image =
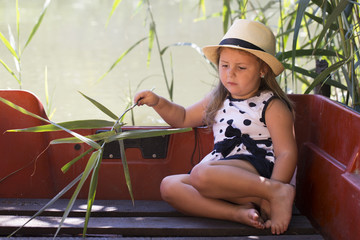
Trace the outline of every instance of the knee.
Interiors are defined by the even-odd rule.
[[[199,192],[203,194],[204,193],[205,193],[208,188],[211,187],[210,174],[211,169],[209,169],[209,164],[205,163],[203,163],[195,166],[192,170],[190,176],[191,185]]]
[[[173,176],[166,176],[161,182],[160,187],[160,191],[162,199],[167,202],[171,202],[174,197],[174,193],[176,188],[176,185],[175,180]]]

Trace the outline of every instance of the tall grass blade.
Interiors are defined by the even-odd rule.
[[[116,116],[113,112],[103,105],[95,100],[91,98],[79,91],[79,93],[93,104],[100,110],[111,118],[115,120],[117,120],[118,119],[117,114]]]
[[[47,110],[47,114],[49,119],[51,120],[56,110],[55,108],[53,111],[51,110],[52,106],[51,101],[49,96],[48,85],[48,77],[47,66],[45,66],[44,79],[45,91],[45,95]]]
[[[156,31],[155,27],[155,23],[153,21],[150,25],[150,27],[148,35],[149,41],[148,48],[147,65],[148,66],[150,65],[151,55],[153,47],[154,40],[156,32],[154,31]]]
[[[90,183],[90,186],[88,196],[87,208],[84,225],[83,230],[83,237],[87,236],[86,235],[88,224],[90,217],[93,204],[95,200],[97,186],[98,184],[98,178],[100,166],[101,166],[102,156],[100,156],[100,157],[96,163],[95,168],[94,168]]]
[[[318,37],[318,41],[316,42],[315,49],[319,48],[320,45],[327,31],[331,28],[332,24],[343,11],[345,9],[349,2],[348,0],[341,0],[340,2],[332,12],[326,19],[326,22],[321,32]]]
[[[78,177],[77,177],[71,182],[63,189],[53,198],[46,204],[37,212],[26,222],[23,225],[13,232],[8,236],[9,238],[16,234],[19,230],[20,230],[28,223],[38,216],[54,203],[61,197],[69,190],[81,179],[82,175],[81,173]]]
[[[122,139],[119,139],[118,141],[120,148],[120,153],[123,166],[124,175],[128,191],[132,200],[133,206],[134,204],[134,199],[132,190],[132,186],[131,181],[130,174],[127,162],[127,158],[126,158],[124,142]],[[118,126],[115,126],[115,128],[116,132],[121,133],[122,133],[122,129]]]
[[[21,84],[21,82],[14,72],[10,69],[4,61],[0,59],[0,62],[4,67],[17,81],[20,86]]]
[[[97,149],[100,149],[100,145],[90,139],[87,138],[66,128],[47,119],[41,117],[35,114],[30,112],[23,108],[5,99],[0,97],[0,101],[11,107],[16,110],[26,115],[28,115],[45,122],[47,122],[55,126],[56,127],[61,129],[78,138],[89,145]],[[10,132],[12,131],[10,130],[9,130]]]
[[[94,152],[93,152],[91,156],[88,161],[84,171],[83,170],[82,176],[65,210],[62,218],[60,222],[57,230],[54,236],[55,237],[57,236],[65,220],[69,214],[74,204],[77,197],[85,182],[94,168],[101,157],[102,155],[102,149],[100,149]]]
[[[112,66],[96,81],[99,82],[110,72],[111,72],[111,71],[122,59],[132,50],[143,41],[148,38],[146,37],[141,39],[137,42],[124,52],[122,54],[112,65]]]
[[[17,48],[14,36],[11,29],[10,25],[8,25],[8,29],[10,44],[19,57],[19,59],[16,58],[16,56],[13,56],[14,62],[17,72],[21,73],[20,72],[20,55],[18,50],[17,49]]]
[[[223,24],[223,30],[224,34],[227,32],[229,24],[230,14],[231,16],[230,0],[223,0],[222,18]]]
[[[18,0],[16,0],[16,27],[17,35],[18,51],[18,52],[21,57],[20,41],[20,14]]]
[[[295,23],[293,40],[292,47],[293,52],[292,53],[292,63],[293,69],[292,69],[294,72],[295,63],[295,59],[298,39],[299,32],[301,27],[301,23],[306,9],[308,5],[310,0],[300,0],[298,4],[298,8],[297,10]],[[297,86],[295,84],[295,76],[296,75],[292,74],[292,78],[293,86]]]
[[[203,16],[206,16],[206,13],[205,0],[199,0],[198,7],[199,5],[199,12],[201,10]]]
[[[110,19],[118,6],[121,2],[123,0],[114,0],[113,5],[111,11],[109,15],[105,26],[107,27],[110,21]]]
[[[25,49],[30,42],[37,31],[41,23],[51,1],[52,0],[46,0],[43,6],[42,12],[41,13],[39,17],[30,34],[24,46],[23,50]]]

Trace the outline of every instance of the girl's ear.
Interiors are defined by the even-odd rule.
[[[270,67],[263,61],[262,60],[260,71],[260,77],[262,77],[262,78],[267,75],[270,69]]]

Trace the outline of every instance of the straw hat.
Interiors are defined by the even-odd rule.
[[[271,30],[263,24],[258,22],[242,19],[237,19],[229,29],[219,44],[220,45],[212,45],[204,47],[203,51],[206,57],[212,62],[218,66],[218,58],[217,49],[220,47],[228,47],[237,49],[241,49],[249,52],[261,59],[268,64],[273,71],[276,76],[280,74],[284,69],[282,64],[275,56],[275,37]]]

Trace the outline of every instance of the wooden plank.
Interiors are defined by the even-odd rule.
[[[92,217],[89,222],[88,229],[88,234],[111,234],[127,236],[223,236],[237,236],[260,235],[271,235],[269,229],[264,230],[260,230],[233,222],[224,221],[204,218],[186,217]],[[41,216],[28,223],[19,233],[24,234],[37,234],[41,235],[54,234],[62,217]],[[0,218],[0,232],[3,234],[9,234],[16,229],[24,224],[30,218],[27,216],[2,215]],[[301,216],[294,216],[286,234],[293,234],[297,235],[304,234],[317,234],[305,217]],[[84,218],[80,217],[68,217],[65,221],[61,233],[64,234],[77,235],[82,233]]]
[[[92,216],[119,217],[153,216],[184,216],[164,201],[158,201],[140,200],[136,201],[134,206],[130,200],[95,200],[92,211]],[[0,215],[12,215],[14,214],[28,216],[32,216],[47,203],[50,199],[0,199]],[[69,199],[60,199],[45,210],[42,216],[62,216],[63,213],[68,203]],[[71,211],[70,216],[85,216],[87,205],[87,200],[83,199],[78,199],[75,203]]]
[[[88,228],[88,234],[95,236],[101,236],[160,237],[205,237],[248,236],[271,236],[270,230],[260,230],[237,223],[212,219],[191,217],[187,217],[178,212],[164,201],[136,201],[134,207],[129,200],[96,200],[94,205]],[[46,204],[50,200],[44,199],[0,199],[0,236],[5,236],[11,233],[26,222],[35,213]],[[68,199],[60,199],[49,208],[43,215],[38,217],[27,224],[19,233],[22,236],[50,236],[55,233],[64,210],[68,202]],[[60,232],[61,236],[77,236],[82,233],[85,213],[87,207],[86,200],[77,200],[70,215],[66,220]],[[286,235],[318,235],[316,231],[311,225],[307,218],[301,215],[294,208],[293,217]]]
[[[279,235],[275,236],[242,236],[238,237],[234,236],[228,237],[212,237],[211,240],[250,240],[254,239],[259,240],[323,240],[324,238],[319,235]],[[90,236],[85,239],[98,240],[112,239],[131,240],[191,240],[208,240],[210,237],[124,237],[120,236],[116,237],[113,236],[105,237]],[[84,240],[84,238],[80,237],[61,237],[60,240]],[[38,237],[17,237],[16,240],[38,240]],[[53,240],[53,237],[41,237],[41,240]],[[0,237],[0,240],[9,240],[9,238],[4,237]]]
[[[167,203],[163,201],[136,200],[134,206],[130,200],[95,200],[92,211],[92,216],[119,217],[153,216],[184,216]],[[0,199],[0,215],[8,215],[13,214],[29,216],[33,215],[47,203],[50,199]],[[63,213],[68,203],[69,199],[60,199],[42,213],[42,216],[62,216]],[[83,199],[77,199],[71,211],[70,216],[85,216],[87,205],[87,200]],[[301,215],[297,208],[294,205],[293,211],[293,215]]]

